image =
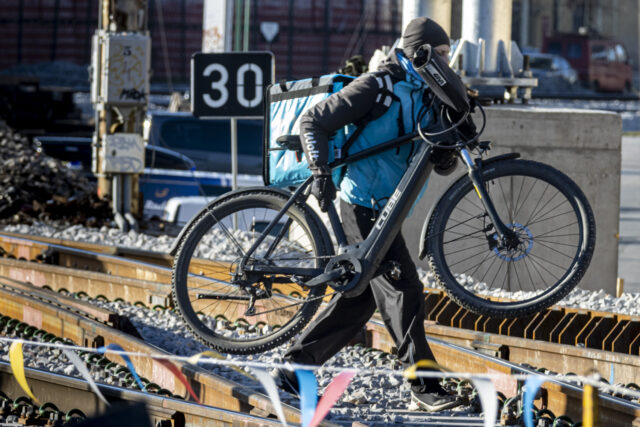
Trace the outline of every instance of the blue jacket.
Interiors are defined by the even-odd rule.
[[[370,118],[369,114],[376,98],[379,94],[380,72],[363,75],[343,89],[312,107],[301,119],[300,132],[303,137],[303,145],[311,169],[322,169],[326,164],[328,142],[332,134],[344,126]],[[367,122],[363,130],[348,150],[351,155],[415,130],[419,113],[424,104],[428,101],[426,94],[426,85],[407,73],[395,56],[391,56],[378,70],[388,74],[392,83],[394,98],[387,110],[381,115]],[[369,157],[347,165],[340,187],[342,199],[349,203],[379,209],[384,205],[398,184],[407,168],[415,148],[412,143],[399,148],[388,150],[375,156]],[[433,114],[430,110],[423,119],[423,126],[428,126],[434,122]]]

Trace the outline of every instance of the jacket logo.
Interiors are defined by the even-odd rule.
[[[308,154],[312,162],[315,162],[319,157],[319,152],[316,148],[316,141],[313,133],[312,132],[308,132],[304,134],[306,147],[307,149]]]
[[[382,229],[383,226],[397,202],[402,194],[398,189],[396,189],[386,204],[382,212],[381,213],[379,218],[375,225],[376,229]]]

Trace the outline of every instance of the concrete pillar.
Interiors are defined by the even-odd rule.
[[[498,50],[499,41],[503,41],[507,56],[510,57],[512,13],[512,0],[463,0],[462,21],[462,38],[478,44],[478,39],[483,39],[485,44],[482,60],[485,76],[497,75],[499,71]]]
[[[443,27],[447,34],[451,35],[451,8],[452,0],[403,0],[403,15],[402,26],[403,30],[412,19],[418,17],[427,17],[433,20]]]

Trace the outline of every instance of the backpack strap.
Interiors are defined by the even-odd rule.
[[[393,101],[400,102],[400,99],[393,91],[393,85],[400,80],[393,78],[389,72],[382,70],[370,73],[375,77],[378,84],[378,92],[374,104],[366,115],[356,123],[357,128],[349,137],[341,149],[341,157],[346,156],[350,147],[360,135],[368,123],[384,115],[390,107]],[[402,104],[400,103],[400,112],[398,120],[399,135],[404,135],[405,131],[403,117]]]
[[[282,92],[287,92],[288,90],[287,86],[286,85],[287,81],[285,78],[281,78],[283,79],[280,79],[279,84],[280,87]]]

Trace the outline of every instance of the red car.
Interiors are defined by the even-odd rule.
[[[560,55],[567,59],[577,72],[581,82],[597,91],[615,91],[632,92],[632,70],[626,50],[622,44],[612,40],[591,35],[571,34],[559,34],[545,39],[543,47],[544,52]]]

